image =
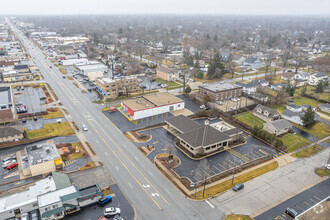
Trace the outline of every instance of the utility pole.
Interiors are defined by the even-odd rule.
[[[206,180],[206,176],[204,176],[203,189],[203,197],[204,199],[205,191],[205,187],[206,183],[205,185]]]
[[[235,172],[236,172],[236,163],[233,171],[232,181],[232,185],[233,185]]]

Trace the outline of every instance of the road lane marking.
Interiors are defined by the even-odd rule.
[[[136,166],[128,157],[117,144],[108,134],[99,123],[95,120],[95,124],[96,122],[101,129],[108,137],[114,144],[117,148],[128,160],[135,168],[144,178],[157,192],[165,202],[169,205],[171,205],[168,202],[159,192],[150,182],[145,176]],[[109,148],[111,147],[108,144]]]
[[[148,171],[151,176],[153,176],[153,174],[149,171]]]
[[[128,183],[131,188],[133,189],[133,186],[129,183]]]
[[[214,207],[207,199],[206,202],[209,206],[210,205],[211,208],[215,208]]]
[[[146,190],[142,185],[140,182],[132,173],[124,163],[119,157],[111,148],[105,140],[95,128],[91,123],[92,122],[88,121],[95,131],[100,137],[103,141],[105,143],[115,156],[121,163],[134,179],[140,186],[154,203],[156,204],[159,209],[163,209],[160,206]]]
[[[135,158],[138,162],[140,160],[135,156]]]

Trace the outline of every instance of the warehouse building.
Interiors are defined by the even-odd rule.
[[[76,65],[76,67],[79,71],[82,74],[87,76],[89,74],[87,73],[94,72],[100,72],[104,73],[108,71],[108,70],[107,66],[103,64],[98,62],[98,63],[89,64],[83,65]]]
[[[145,118],[158,115],[165,113],[182,109],[185,107],[185,102],[179,98],[171,94],[167,93],[155,93],[157,94],[152,94],[139,97],[127,100],[122,101],[121,103],[123,110],[127,116],[131,117],[134,120]]]

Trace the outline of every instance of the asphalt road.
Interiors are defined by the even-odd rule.
[[[202,202],[195,202],[185,199],[172,183],[165,178],[149,160],[147,160],[144,156],[107,118],[102,112],[98,111],[94,104],[75,87],[71,81],[62,78],[62,75],[56,67],[48,60],[44,56],[43,52],[37,48],[17,29],[12,27],[12,29],[16,34],[24,45],[27,50],[34,59],[45,79],[51,86],[78,126],[85,124],[89,127],[89,131],[85,133],[87,139],[97,154],[102,160],[105,166],[109,169],[121,190],[134,206],[137,211],[137,219],[222,219],[224,214],[204,201]]]
[[[290,220],[291,218],[285,214],[286,208],[290,207],[297,211],[299,214],[313,206],[329,196],[330,196],[330,179],[328,178],[320,183],[308,189],[278,205],[256,217],[255,216],[255,220],[282,220],[286,219]]]

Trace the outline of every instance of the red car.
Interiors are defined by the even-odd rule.
[[[18,164],[16,161],[15,163],[11,163],[7,165],[7,169],[9,170],[14,168],[19,165]]]
[[[103,216],[102,216],[97,219],[99,220],[108,220]]]

